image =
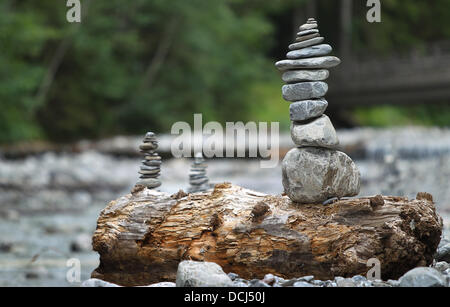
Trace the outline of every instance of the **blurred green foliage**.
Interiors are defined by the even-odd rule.
[[[271,42],[272,25],[258,12],[238,10],[244,1],[235,1],[173,0],[169,2],[160,0],[106,1],[82,1],[82,24],[69,24],[66,19],[65,1],[44,0],[38,1],[6,1],[1,3],[0,33],[1,47],[0,62],[1,86],[0,141],[4,142],[41,137],[62,141],[83,137],[96,137],[119,133],[139,133],[143,131],[169,129],[174,120],[192,121],[194,112],[202,112],[206,120],[247,119],[249,106],[242,102],[242,94],[247,92],[253,82],[267,79],[265,68],[273,64],[264,56]],[[48,88],[43,82],[53,74]],[[59,60],[61,49],[63,54]]]
[[[58,141],[69,141],[80,138],[94,138],[117,134],[134,134],[149,130],[164,131],[169,129],[174,121],[193,121],[193,113],[203,113],[205,121],[260,120],[282,122],[282,127],[288,128],[288,104],[281,100],[281,79],[272,64],[284,51],[294,32],[295,12],[303,8],[305,1],[283,0],[266,1],[252,0],[164,0],[103,1],[82,0],[82,24],[69,24],[66,20],[66,1],[44,0],[2,0],[0,8],[0,143],[40,138]],[[368,50],[380,53],[387,53],[397,49],[423,45],[427,42],[449,38],[450,2],[446,0],[435,0],[431,2],[415,2],[404,0],[384,0],[383,5],[383,22],[374,26],[365,22],[366,6],[354,0],[353,49],[363,53]],[[318,5],[321,24],[330,36],[330,42],[336,41],[338,20],[335,1],[321,1]],[[386,108],[379,110],[356,110],[355,118],[359,123],[384,124],[372,120],[386,115]],[[439,122],[450,122],[444,112]],[[403,111],[388,111],[395,118]],[[418,107],[416,115],[424,111]]]
[[[440,104],[404,106],[395,106],[385,105],[367,108],[357,108],[353,112],[353,117],[352,119],[356,124],[377,127],[413,125],[436,126],[445,127],[450,125],[450,105],[447,103],[442,103]]]

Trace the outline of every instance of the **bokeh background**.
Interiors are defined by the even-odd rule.
[[[99,211],[110,201],[128,192],[135,183],[140,159],[136,148],[146,131],[154,131],[160,136],[161,154],[165,160],[162,171],[163,191],[174,192],[188,186],[189,159],[171,159],[169,130],[175,121],[193,122],[193,113],[203,113],[203,121],[256,121],[279,122],[282,129],[281,155],[290,148],[288,105],[281,97],[282,80],[273,63],[283,58],[300,25],[309,17],[315,17],[325,41],[334,47],[334,54],[341,58],[342,64],[330,72],[327,113],[338,130],[342,149],[355,160],[363,176],[361,195],[384,194],[403,195],[413,198],[418,191],[427,191],[433,195],[448,231],[450,208],[450,3],[446,0],[415,1],[401,0],[381,0],[381,23],[368,23],[366,1],[284,0],[170,0],[99,1],[82,0],[82,23],[68,23],[66,1],[44,0],[2,0],[0,7],[0,285],[38,285],[77,286],[66,281],[66,260],[72,258],[80,258],[83,281],[98,264],[97,254],[91,251],[90,240]],[[267,193],[281,193],[281,169],[260,169],[258,159],[214,159],[209,162],[209,175],[212,182],[228,181]]]

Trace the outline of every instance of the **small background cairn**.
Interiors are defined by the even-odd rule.
[[[291,136],[293,141],[297,147],[290,150],[286,155],[282,164],[283,185],[286,193],[293,202],[306,203],[319,203],[331,198],[358,195],[360,187],[360,177],[358,169],[349,156],[335,149],[339,143],[336,132],[328,116],[323,114],[329,103],[323,98],[328,90],[328,84],[322,81],[327,79],[329,75],[328,69],[340,65],[340,59],[334,56],[327,56],[333,50],[329,44],[322,44],[324,38],[320,36],[317,23],[313,18],[309,18],[306,24],[300,26],[295,43],[290,45],[286,60],[279,61],[275,64],[278,69],[283,72],[282,78],[287,84],[282,87],[283,98],[290,102]]]
[[[206,173],[207,166],[201,152],[195,154],[194,162],[191,167],[189,175],[189,180],[190,186],[187,191],[190,193],[202,192],[208,190],[210,187],[209,180]]]
[[[161,181],[157,178],[160,176],[161,158],[155,151],[158,147],[158,143],[155,134],[148,131],[139,147],[140,148],[140,152],[144,154],[144,158],[141,162],[140,170],[139,172],[140,176],[140,180],[136,184],[136,186],[143,186],[152,189],[159,187],[161,185]]]

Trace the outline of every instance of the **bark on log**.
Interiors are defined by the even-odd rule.
[[[92,277],[123,285],[142,285],[163,281],[174,281],[178,264],[181,260],[211,261],[221,265],[225,272],[234,272],[247,279],[261,278],[269,272],[288,279],[312,274],[317,279],[331,279],[337,276],[349,277],[358,274],[365,275],[370,268],[366,266],[368,258],[380,259],[382,279],[397,278],[409,270],[417,266],[429,265],[440,240],[443,220],[437,215],[433,201],[425,194],[419,194],[414,201],[403,197],[373,197],[341,200],[328,205],[304,205],[293,203],[288,197],[279,195],[266,195],[229,184],[220,184],[210,193],[187,194],[182,193],[171,195],[146,189],[137,191],[113,201],[101,212],[93,239],[93,247],[100,255],[100,266],[92,273]]]

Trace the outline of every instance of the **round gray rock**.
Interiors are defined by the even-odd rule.
[[[232,287],[233,283],[229,276],[223,272],[222,268],[218,264],[210,262],[182,261],[178,267],[176,279],[176,286],[179,287]]]
[[[285,100],[294,102],[297,101],[323,97],[328,91],[328,85],[324,82],[318,81],[316,82],[307,82],[291,84],[284,85],[282,88],[282,95]]]
[[[433,268],[427,267],[419,267],[413,269],[409,271],[399,279],[399,286],[402,287],[447,287],[447,282],[446,277],[437,270]]]
[[[442,261],[449,262],[450,264],[450,243],[448,243],[444,245],[439,247],[436,253],[435,258],[438,261]]]
[[[313,46],[297,50],[290,51],[286,55],[288,59],[296,59],[314,57],[319,56],[323,56],[328,54],[332,51],[332,47],[330,45],[326,44],[321,44],[319,45]]]
[[[303,69],[311,69],[330,68],[334,67],[340,64],[340,59],[334,56],[323,56],[321,57],[309,58],[292,60],[288,59],[289,60],[282,60],[275,63],[275,65],[278,69],[282,71],[286,70]]]
[[[321,203],[329,198],[336,197],[354,196],[359,193],[360,185],[360,174],[355,164],[346,154],[339,151],[322,148],[306,147],[304,148],[292,148],[286,155],[282,163],[282,181],[285,192],[292,201],[300,203]]]
[[[334,149],[339,143],[336,132],[328,116],[322,114],[322,116],[310,122],[305,124],[301,124],[294,122],[291,123],[291,137],[294,143],[299,147],[305,147],[309,146],[330,148]]]
[[[290,105],[290,117],[291,121],[302,121],[313,118],[318,117],[322,115],[326,109],[328,105],[328,103],[325,99],[321,98],[321,99],[310,100],[306,100],[295,102]]]

